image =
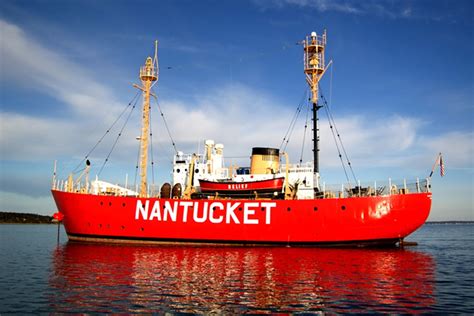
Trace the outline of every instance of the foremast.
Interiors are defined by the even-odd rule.
[[[323,106],[318,106],[318,93],[319,83],[327,68],[325,68],[325,57],[324,53],[326,44],[326,32],[325,30],[322,36],[318,36],[316,32],[312,32],[310,36],[306,36],[306,38],[303,42],[304,50],[304,72],[306,76],[306,80],[311,90],[311,98],[313,117],[313,146],[314,180],[315,196],[319,188],[319,135],[317,111]]]
[[[140,186],[139,197],[148,197],[147,171],[149,150],[148,149],[149,145],[150,123],[150,100],[151,88],[158,79],[157,41],[155,41],[155,53],[154,60],[151,56],[146,58],[145,65],[141,67],[139,75],[142,85],[143,86],[133,85],[142,91],[143,97],[142,120],[142,127],[140,139]]]

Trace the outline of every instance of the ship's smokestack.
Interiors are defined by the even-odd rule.
[[[274,174],[279,172],[279,149],[273,148],[257,147],[252,148],[251,166],[250,173],[253,174]]]

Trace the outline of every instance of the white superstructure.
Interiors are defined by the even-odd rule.
[[[281,164],[278,172],[265,174],[250,174],[250,168],[247,167],[235,169],[225,166],[223,152],[224,144],[217,144],[212,140],[205,140],[205,154],[186,154],[179,152],[174,156],[173,163],[173,180],[172,187],[179,183],[184,188],[188,182],[188,176],[190,176],[190,169],[194,158],[194,169],[192,185],[199,193],[200,189],[199,180],[219,181],[224,180],[238,182],[243,182],[265,180],[286,176],[287,164]],[[309,199],[314,197],[313,185],[314,181],[313,164],[309,162],[304,164],[288,164],[288,177],[287,181],[291,187],[296,188],[296,199]]]

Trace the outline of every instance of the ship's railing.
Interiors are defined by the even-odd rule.
[[[178,161],[185,161],[186,163],[190,163],[194,155],[196,158],[195,162],[198,163],[205,163],[205,156],[202,154],[188,154],[180,153],[179,155],[175,155],[174,158],[174,163],[176,163]]]
[[[303,173],[308,172],[312,173],[314,169],[313,164],[312,162],[306,162],[308,163],[293,164],[289,164],[288,167],[290,173]],[[286,167],[287,166],[283,165],[280,168],[280,173],[285,173]]]
[[[53,190],[86,194],[104,195],[111,196],[139,196],[139,184],[137,184],[104,183],[99,185],[94,185],[93,181],[91,182],[85,182],[75,183],[71,189],[68,185],[68,180],[57,180],[52,186]],[[164,182],[159,184],[148,184],[147,189],[147,193],[149,197],[159,197],[161,193],[161,189]]]
[[[331,184],[321,183],[320,190],[316,194],[316,198],[341,198],[371,196],[384,196],[404,194],[423,193],[431,192],[431,185],[428,179],[417,179],[409,181],[405,179],[401,180],[394,180],[390,179],[381,181],[350,183],[345,183],[337,185]],[[67,180],[55,180],[52,185],[52,189],[61,191],[78,193],[119,196],[138,196],[139,188],[138,184],[133,185],[109,184],[101,184],[100,190],[91,182],[80,182],[70,186]],[[148,197],[156,197],[160,196],[162,184],[148,184]]]
[[[339,198],[350,197],[373,196],[382,196],[402,194],[423,193],[430,192],[431,187],[429,179],[425,179],[405,180],[407,179],[399,180],[393,180],[389,178],[389,180],[368,182],[348,183],[338,185],[322,183],[321,186],[320,191],[316,196],[320,198]]]
[[[67,180],[62,180],[56,179],[52,185],[52,189],[60,191],[88,194],[106,195],[119,196],[137,196],[139,191],[139,186],[137,185],[134,186],[115,183],[105,183],[97,185],[98,184],[94,185],[94,181],[89,182],[83,181],[74,183],[70,185]],[[157,190],[153,187],[149,186],[149,190]]]

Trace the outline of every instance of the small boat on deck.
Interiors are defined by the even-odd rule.
[[[216,194],[220,196],[247,196],[251,195],[263,197],[264,195],[269,196],[278,196],[282,191],[285,177],[275,177],[275,178],[263,180],[243,181],[233,181],[231,180],[227,181],[223,180],[219,181],[212,181],[201,179],[199,180],[201,191],[206,194]]]
[[[279,149],[273,148],[255,147],[252,149],[251,168],[239,168],[236,173],[232,178],[216,179],[199,178],[200,191],[204,195],[212,195],[224,197],[245,198],[276,198],[282,195],[286,175],[279,173]]]

